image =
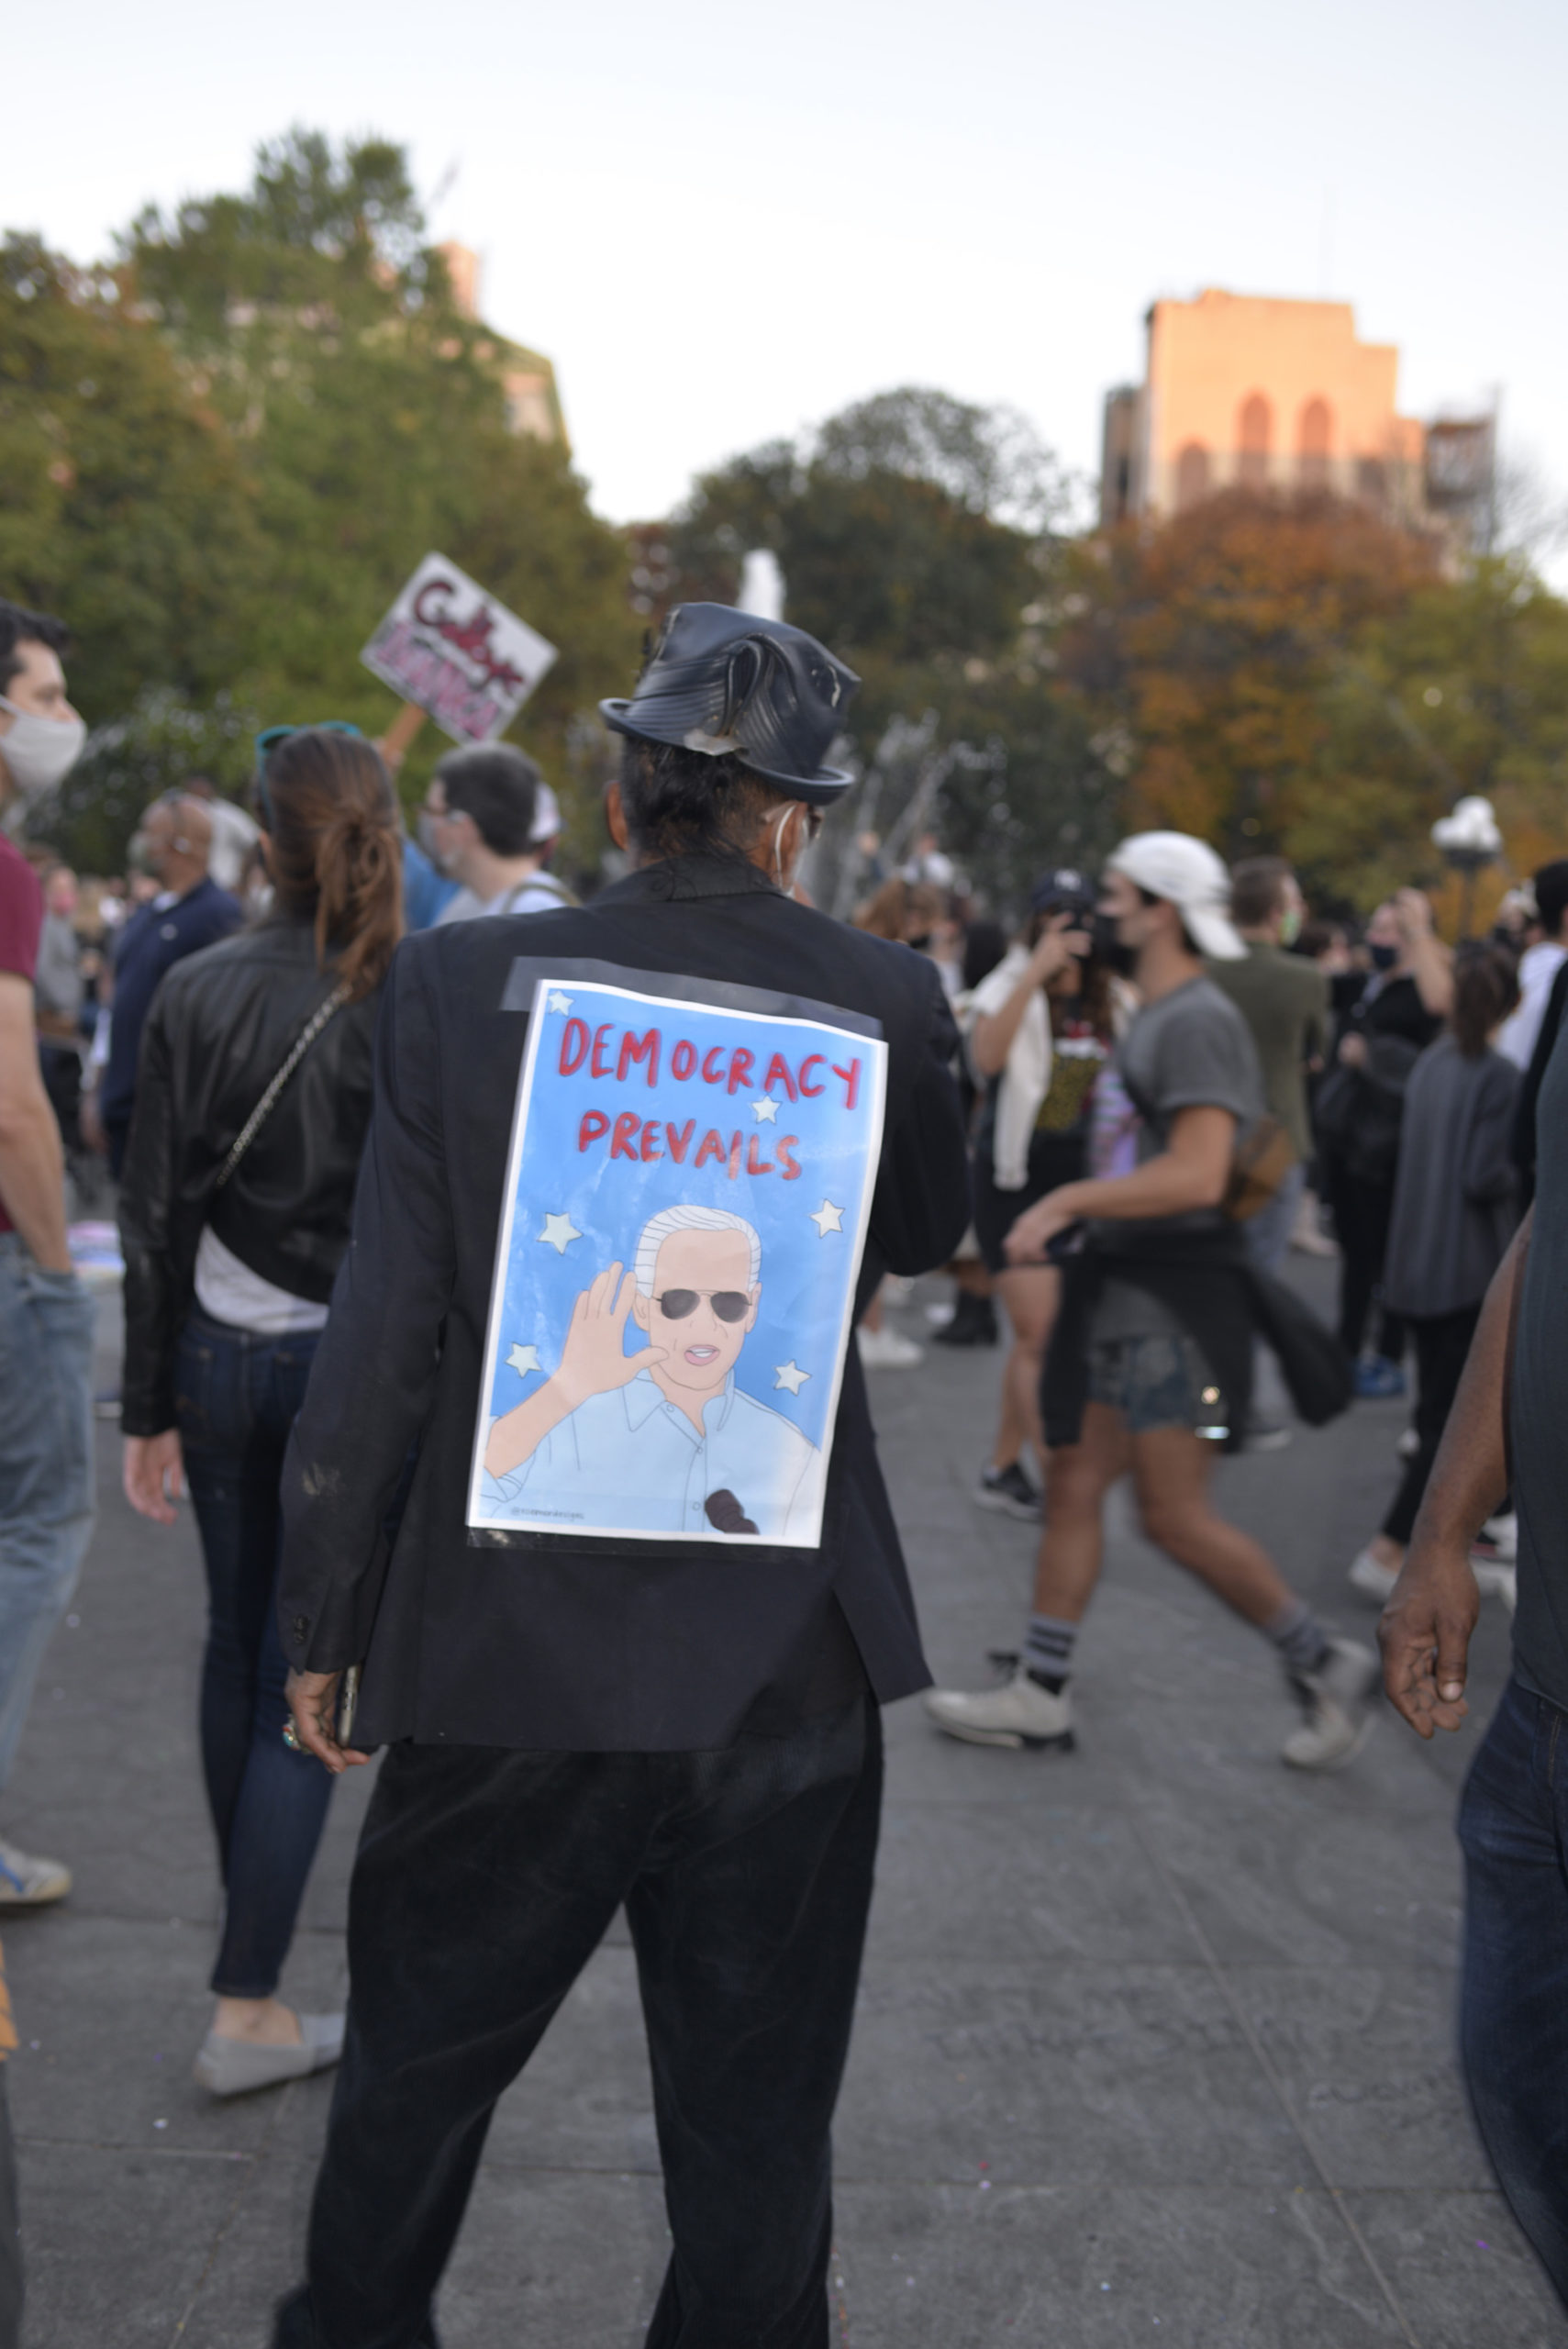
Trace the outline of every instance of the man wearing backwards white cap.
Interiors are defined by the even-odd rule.
[[[1364,1738],[1378,1666],[1370,1650],[1329,1635],[1255,1541],[1215,1514],[1207,1495],[1215,1437],[1225,1434],[1226,1398],[1200,1338],[1245,1376],[1251,1338],[1243,1252],[1222,1210],[1237,1142],[1262,1111],[1262,1080],[1250,1032],[1233,1003],[1205,975],[1200,956],[1237,961],[1246,950],[1229,918],[1227,870],[1207,844],[1176,832],[1150,832],[1126,840],[1106,863],[1099,915],[1136,981],[1143,1002],[1117,1052],[1119,1074],[1142,1119],[1138,1168],[1119,1177],[1073,1182],[1050,1193],[1014,1221],[1006,1246],[1015,1263],[1040,1262],[1050,1241],[1078,1222],[1089,1224],[1084,1315],[1070,1314],[1071,1282],[1047,1370],[1045,1401],[1050,1442],[1046,1517],[1026,1646],[1013,1679],[986,1692],[931,1691],[925,1702],[942,1730],[969,1741],[1017,1747],[1073,1744],[1069,1679],[1076,1634],[1101,1569],[1103,1502],[1111,1486],[1130,1467],[1145,1534],[1274,1642],[1305,1716],[1283,1750],[1295,1767],[1331,1770],[1350,1761]],[[1052,1409],[1064,1387],[1068,1410]]]

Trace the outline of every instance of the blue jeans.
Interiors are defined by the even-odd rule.
[[[43,1272],[16,1232],[0,1233],[0,1786],[8,1775],[45,1652],[75,1586],[94,1522],[91,1370],[96,1307],[74,1274]]]
[[[1563,2301],[1568,2304],[1568,1716],[1510,1680],[1470,1774],[1461,1806],[1459,1831],[1466,1863],[1467,1899],[1461,2024],[1462,2059],[1478,2127],[1504,2192]]]
[[[287,1665],[273,1617],[281,1534],[280,1485],[285,1445],[307,1381],[317,1334],[263,1338],[214,1320],[195,1308],[181,1332],[176,1363],[176,1410],[189,1486],[202,1539],[209,1593],[209,1619],[200,1704],[201,1744],[206,1791],[218,1843],[225,1902],[223,1930],[211,1987],[217,1995],[258,1999],[275,1991],[325,1820],[333,1781],[318,1762],[283,1744]]]

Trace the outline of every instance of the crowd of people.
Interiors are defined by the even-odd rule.
[[[302,2287],[279,2310],[282,2349],[435,2343],[432,2306],[495,2108],[622,1902],[641,1977],[674,2248],[649,2339],[656,2349],[822,2349],[829,2221],[828,2128],[849,2038],[877,1826],[881,1703],[918,1691],[944,1734],[1005,1749],[1073,1749],[1075,1655],[1103,1562],[1106,1497],[1129,1475],[1145,1536],[1263,1637],[1297,1711],[1282,1758],[1307,1773],[1344,1769],[1363,1748],[1381,1686],[1422,1735],[1463,1718],[1464,1649],[1483,1586],[1518,1605],[1517,1675],[1466,1798],[1472,1892],[1465,2042],[1485,2136],[1517,2212],[1568,2299],[1568,2193],[1552,2167],[1568,2045],[1537,2011],[1556,1984],[1540,1936],[1568,1927],[1554,1781],[1538,1731],[1568,1711],[1568,1605],[1552,1573],[1561,1460],[1551,1401],[1567,1373],[1550,1304],[1563,1215],[1568,859],[1511,894],[1487,939],[1445,944],[1422,890],[1403,888],[1356,926],[1315,917],[1289,864],[1157,830],[1124,839],[1096,874],[1057,866],[1021,888],[1015,921],[974,902],[933,836],[894,870],[862,840],[875,889],[848,925],[812,907],[811,851],[851,778],[827,762],[857,680],[801,631],[714,606],[672,614],[631,697],[601,705],[622,756],[604,812],[618,877],[580,901],[553,871],[562,811],[535,763],[504,743],[441,757],[410,834],[384,751],[346,722],[272,726],[258,738],[248,807],[193,776],[144,811],[126,882],[93,885],[0,839],[0,1787],[92,1531],[93,1302],[72,1268],[65,1170],[114,1186],[126,1275],[122,1377],[95,1408],[118,1417],[129,1504],[164,1528],[189,1497],[206,1568],[207,1639],[196,1712],[224,1908],[196,2079],[218,2098],[339,2067]],[[516,974],[538,959],[729,1008],[840,1017],[885,1048],[884,1113],[817,1544],[760,1547],[743,1576],[727,1542],[761,1538],[727,1492],[702,1541],[473,1535],[468,1497],[499,1219],[532,1000]],[[1038,1530],[1035,1584],[1017,1654],[989,1687],[932,1689],[871,1431],[866,1372],[919,1375],[910,1284],[938,1271],[953,1284],[929,1337],[988,1368],[997,1416],[973,1500]],[[1352,1591],[1383,1606],[1383,1654],[1328,1623],[1215,1500],[1218,1462],[1408,1388],[1413,1406],[1382,1524],[1348,1568]],[[0,602],[0,813],[43,796],[82,751],[61,621]],[[279,1987],[334,1780],[383,1754],[354,1879],[348,2014],[299,2015]],[[758,1311],[757,1255],[728,1241],[734,1274],[650,1275],[637,1326],[722,1333]],[[70,1867],[0,1841],[0,1907],[63,1898]],[[705,1405],[661,1404],[696,1476],[730,1403],[728,1382]],[[1334,1327],[1287,1276],[1292,1250],[1339,1260]],[[0,2349],[15,2341],[21,2277],[0,2211]],[[1534,1383],[1509,1447],[1502,1402],[1516,1331]],[[1531,1875],[1507,1843],[1510,1803],[1553,1857]]]

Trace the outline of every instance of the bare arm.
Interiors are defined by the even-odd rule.
[[[1409,954],[1410,969],[1425,1008],[1433,1018],[1447,1018],[1451,1009],[1453,996],[1451,952],[1436,935],[1433,926],[1430,902],[1423,891],[1410,888],[1399,891],[1395,901]]]
[[[1006,1002],[994,1013],[977,1016],[970,1039],[970,1055],[977,1074],[987,1079],[999,1074],[1004,1067],[1032,994],[1064,968],[1074,954],[1087,954],[1090,943],[1087,935],[1073,927],[1073,916],[1064,913],[1053,918],[1030,954],[1029,962]]]
[[[1436,1727],[1456,1731],[1468,1711],[1463,1698],[1469,1640],[1478,1616],[1479,1598],[1469,1553],[1473,1537],[1507,1492],[1506,1397],[1510,1338],[1528,1260],[1532,1215],[1527,1217],[1492,1281],[1397,1584],[1379,1625],[1385,1689],[1394,1704],[1418,1733],[1429,1740]]]
[[[41,1081],[35,1031],[32,987],[18,973],[0,972],[0,1197],[25,1245],[43,1269],[59,1273],[71,1271],[64,1211],[63,1157],[58,1127]]]
[[[1040,1261],[1049,1240],[1070,1224],[1084,1218],[1135,1220],[1170,1217],[1219,1205],[1229,1181],[1237,1119],[1231,1112],[1218,1107],[1196,1106],[1179,1111],[1172,1124],[1168,1149],[1123,1176],[1085,1179],[1059,1187],[1016,1219],[1005,1243],[1009,1260],[1025,1264]]]

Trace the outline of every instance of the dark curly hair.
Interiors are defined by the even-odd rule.
[[[733,753],[717,756],[628,737],[623,740],[619,778],[622,807],[632,846],[642,856],[659,858],[701,853],[745,858],[762,820],[773,809],[788,804],[788,796],[756,775]]]

